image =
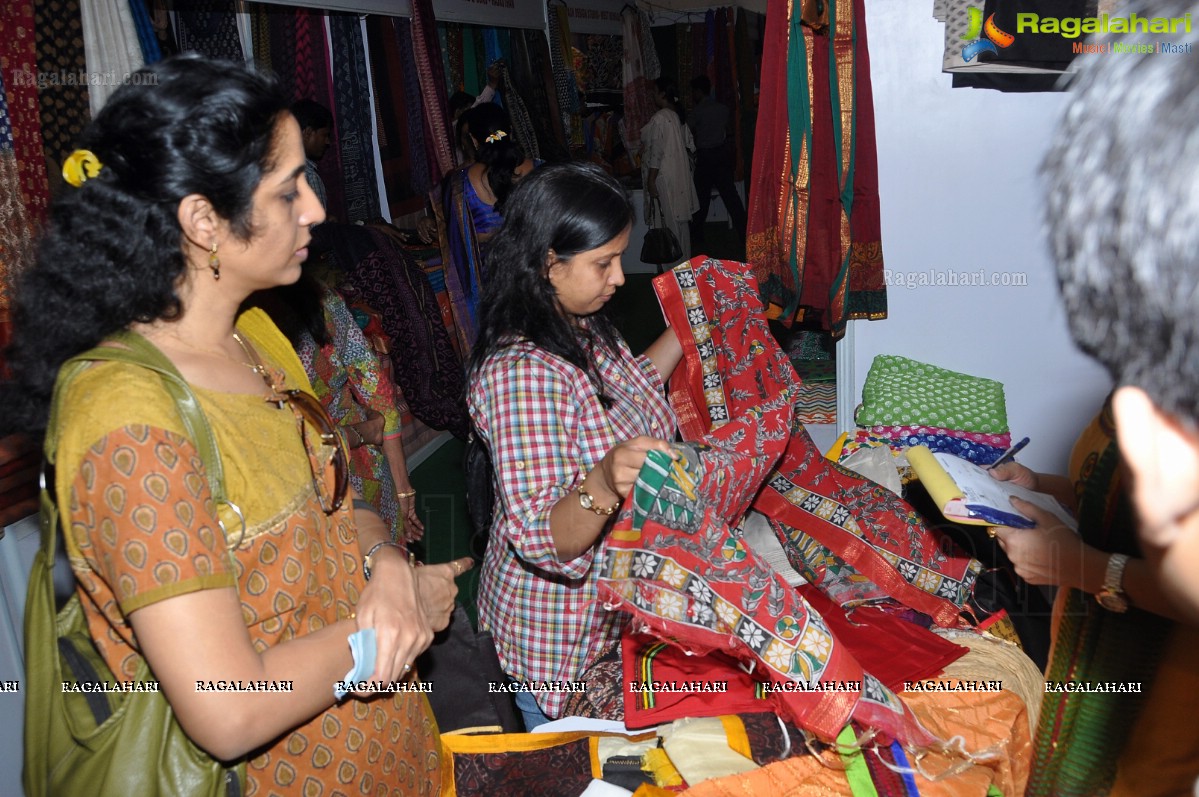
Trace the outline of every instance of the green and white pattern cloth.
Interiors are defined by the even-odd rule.
[[[929,426],[961,431],[1000,434],[1009,433],[1003,384],[995,380],[967,375],[893,355],[879,355],[874,359],[863,388],[863,403],[856,412],[858,426]]]

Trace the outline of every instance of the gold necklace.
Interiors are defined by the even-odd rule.
[[[274,403],[278,409],[282,409],[286,403],[283,392],[275,383],[271,375],[258,357],[256,352],[240,335],[238,331],[234,329],[233,336],[245,355],[252,363],[243,363],[261,377],[270,394],[264,399],[268,403]]]
[[[168,334],[171,339],[195,351],[211,356],[219,357],[226,360],[245,366],[257,372],[257,366],[249,362],[239,360],[222,350],[205,348],[196,345],[175,334]],[[241,343],[238,333],[234,331],[233,336],[236,342]],[[246,350],[243,343],[242,348],[249,359],[249,354]]]

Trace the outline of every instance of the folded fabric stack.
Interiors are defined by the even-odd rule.
[[[832,357],[833,343],[830,334],[809,330],[798,330],[792,335],[785,348],[786,355],[800,378],[800,384],[796,398],[796,410],[799,422],[806,424],[836,424],[836,364]]]
[[[809,360],[796,362],[792,361],[801,380],[796,403],[798,420],[805,424],[831,424],[836,422],[836,375],[835,362],[827,360]]]
[[[959,373],[894,355],[879,355],[874,360],[863,388],[863,402],[856,411],[857,429],[842,449],[842,460],[863,447],[886,445],[898,453],[914,445],[923,445],[935,452],[947,452],[980,465],[992,464],[1011,444],[1003,386],[999,381]]]

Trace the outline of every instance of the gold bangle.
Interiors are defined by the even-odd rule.
[[[349,446],[352,448],[359,447],[365,444],[365,438],[357,429],[355,425],[351,424],[346,425],[347,430],[352,431],[357,438],[357,443]]]
[[[413,490],[404,492],[397,492],[396,495],[397,499],[402,499],[416,496],[417,491],[414,488]]]

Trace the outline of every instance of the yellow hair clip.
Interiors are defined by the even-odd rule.
[[[65,160],[62,170],[63,177],[66,182],[77,188],[81,186],[87,179],[97,176],[103,166],[97,156],[89,150],[77,149]]]
[[[502,130],[498,130],[486,137],[485,142],[490,144],[492,143],[496,143],[507,136],[506,132]]]

